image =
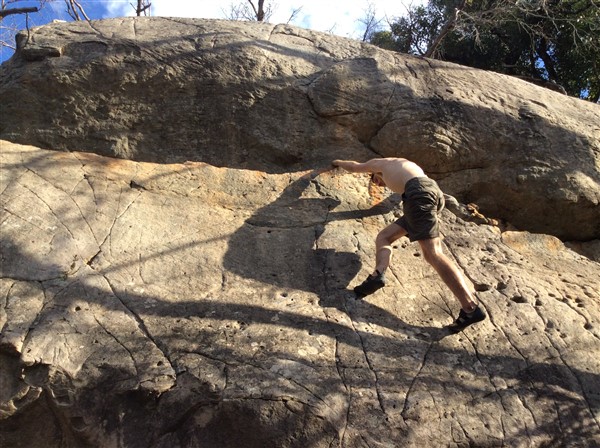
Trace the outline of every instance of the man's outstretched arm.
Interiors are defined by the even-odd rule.
[[[331,164],[335,167],[339,167],[347,171],[355,173],[374,173],[383,171],[381,166],[384,162],[384,159],[372,159],[368,161],[363,163],[350,160],[334,160]]]

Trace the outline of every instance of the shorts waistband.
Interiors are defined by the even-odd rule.
[[[405,189],[402,195],[402,199],[404,200],[408,197],[413,195],[421,191],[430,191],[434,190],[439,191],[439,187],[436,181],[426,176],[417,176],[419,177],[414,177],[407,181],[405,185]]]
[[[405,186],[405,190],[412,186],[416,184],[417,185],[427,184],[427,183],[431,184],[431,182],[435,183],[435,181],[427,176],[418,176],[412,178],[406,182]]]

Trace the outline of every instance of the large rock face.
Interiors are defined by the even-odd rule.
[[[387,287],[364,300],[356,300],[349,290],[373,268],[373,239],[378,229],[395,218],[397,197],[377,203],[368,192],[366,177],[335,172],[279,174],[198,163],[156,164],[112,159],[87,153],[50,151],[1,141],[2,267],[0,286],[0,445],[9,447],[252,447],[285,447],[562,446],[597,447],[600,443],[600,265],[570,251],[557,238],[472,224],[443,211],[444,248],[466,272],[490,318],[454,336],[442,329],[457,314],[458,304],[413,244],[399,240]]]
[[[213,165],[280,173],[304,170],[338,157],[364,159],[376,156],[403,156],[419,162],[447,191],[467,202],[477,202],[484,213],[507,220],[521,229],[552,234],[564,239],[585,241],[600,238],[600,107],[508,77],[445,63],[388,52],[362,43],[282,25],[159,18],[131,18],[49,25],[20,36],[17,55],[0,69],[0,96],[2,100],[1,139],[55,149],[82,150],[141,161],[168,162],[202,161]]]
[[[9,447],[238,448],[505,446],[517,447],[600,446],[600,264],[569,250],[557,237],[469,223],[447,210],[443,212],[444,247],[468,277],[490,319],[453,336],[443,328],[457,315],[458,303],[408,239],[398,240],[386,288],[363,300],[356,300],[351,289],[373,269],[374,235],[402,211],[397,197],[369,191],[365,176],[311,170],[329,165],[330,159],[401,155],[419,161],[447,192],[480,204],[482,211],[521,227],[584,241],[599,237],[599,107],[505,77],[448,64],[390,53],[357,42],[284,26],[216,21],[130,18],[97,22],[52,25],[34,30],[12,60],[0,67],[0,158],[0,445]],[[597,243],[569,246],[593,250]]]

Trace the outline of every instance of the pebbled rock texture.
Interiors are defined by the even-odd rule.
[[[522,230],[554,235],[564,240],[600,240],[600,107],[503,75],[386,51],[355,41],[284,25],[173,18],[125,18],[100,21],[51,24],[19,35],[16,55],[0,67],[0,96],[3,100],[0,139],[52,149],[81,150],[138,161],[181,163],[189,160],[230,168],[244,168],[274,174],[305,171],[334,158],[366,159],[377,156],[403,156],[420,163],[445,190],[465,203],[477,202],[483,214],[506,220]]]
[[[399,213],[398,197],[369,194],[366,176],[326,172],[277,173],[198,163],[159,164],[122,160],[81,152],[56,152],[0,140],[1,150],[0,408],[0,445],[8,447],[233,447],[421,447],[425,446],[598,447],[600,442],[600,265],[570,250],[555,237],[475,224],[443,211],[444,250],[462,267],[490,318],[453,336],[442,328],[455,318],[459,306],[416,247],[403,238],[396,245],[387,287],[361,301],[350,291],[373,267],[374,234]]]

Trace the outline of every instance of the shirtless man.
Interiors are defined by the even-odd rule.
[[[448,327],[452,332],[457,332],[474,323],[484,320],[487,316],[475,302],[474,295],[470,290],[461,271],[443,252],[439,231],[438,214],[444,207],[444,197],[436,182],[425,175],[424,171],[415,163],[403,158],[378,158],[363,163],[347,160],[333,160],[332,165],[354,173],[371,173],[371,180],[375,185],[384,186],[397,193],[402,195],[404,213],[402,217],[379,232],[376,238],[376,263],[374,272],[360,285],[354,288],[357,296],[362,297],[373,293],[385,285],[385,272],[391,260],[393,242],[406,235],[413,241],[418,241],[425,259],[435,270],[461,304],[461,309],[457,320]]]

